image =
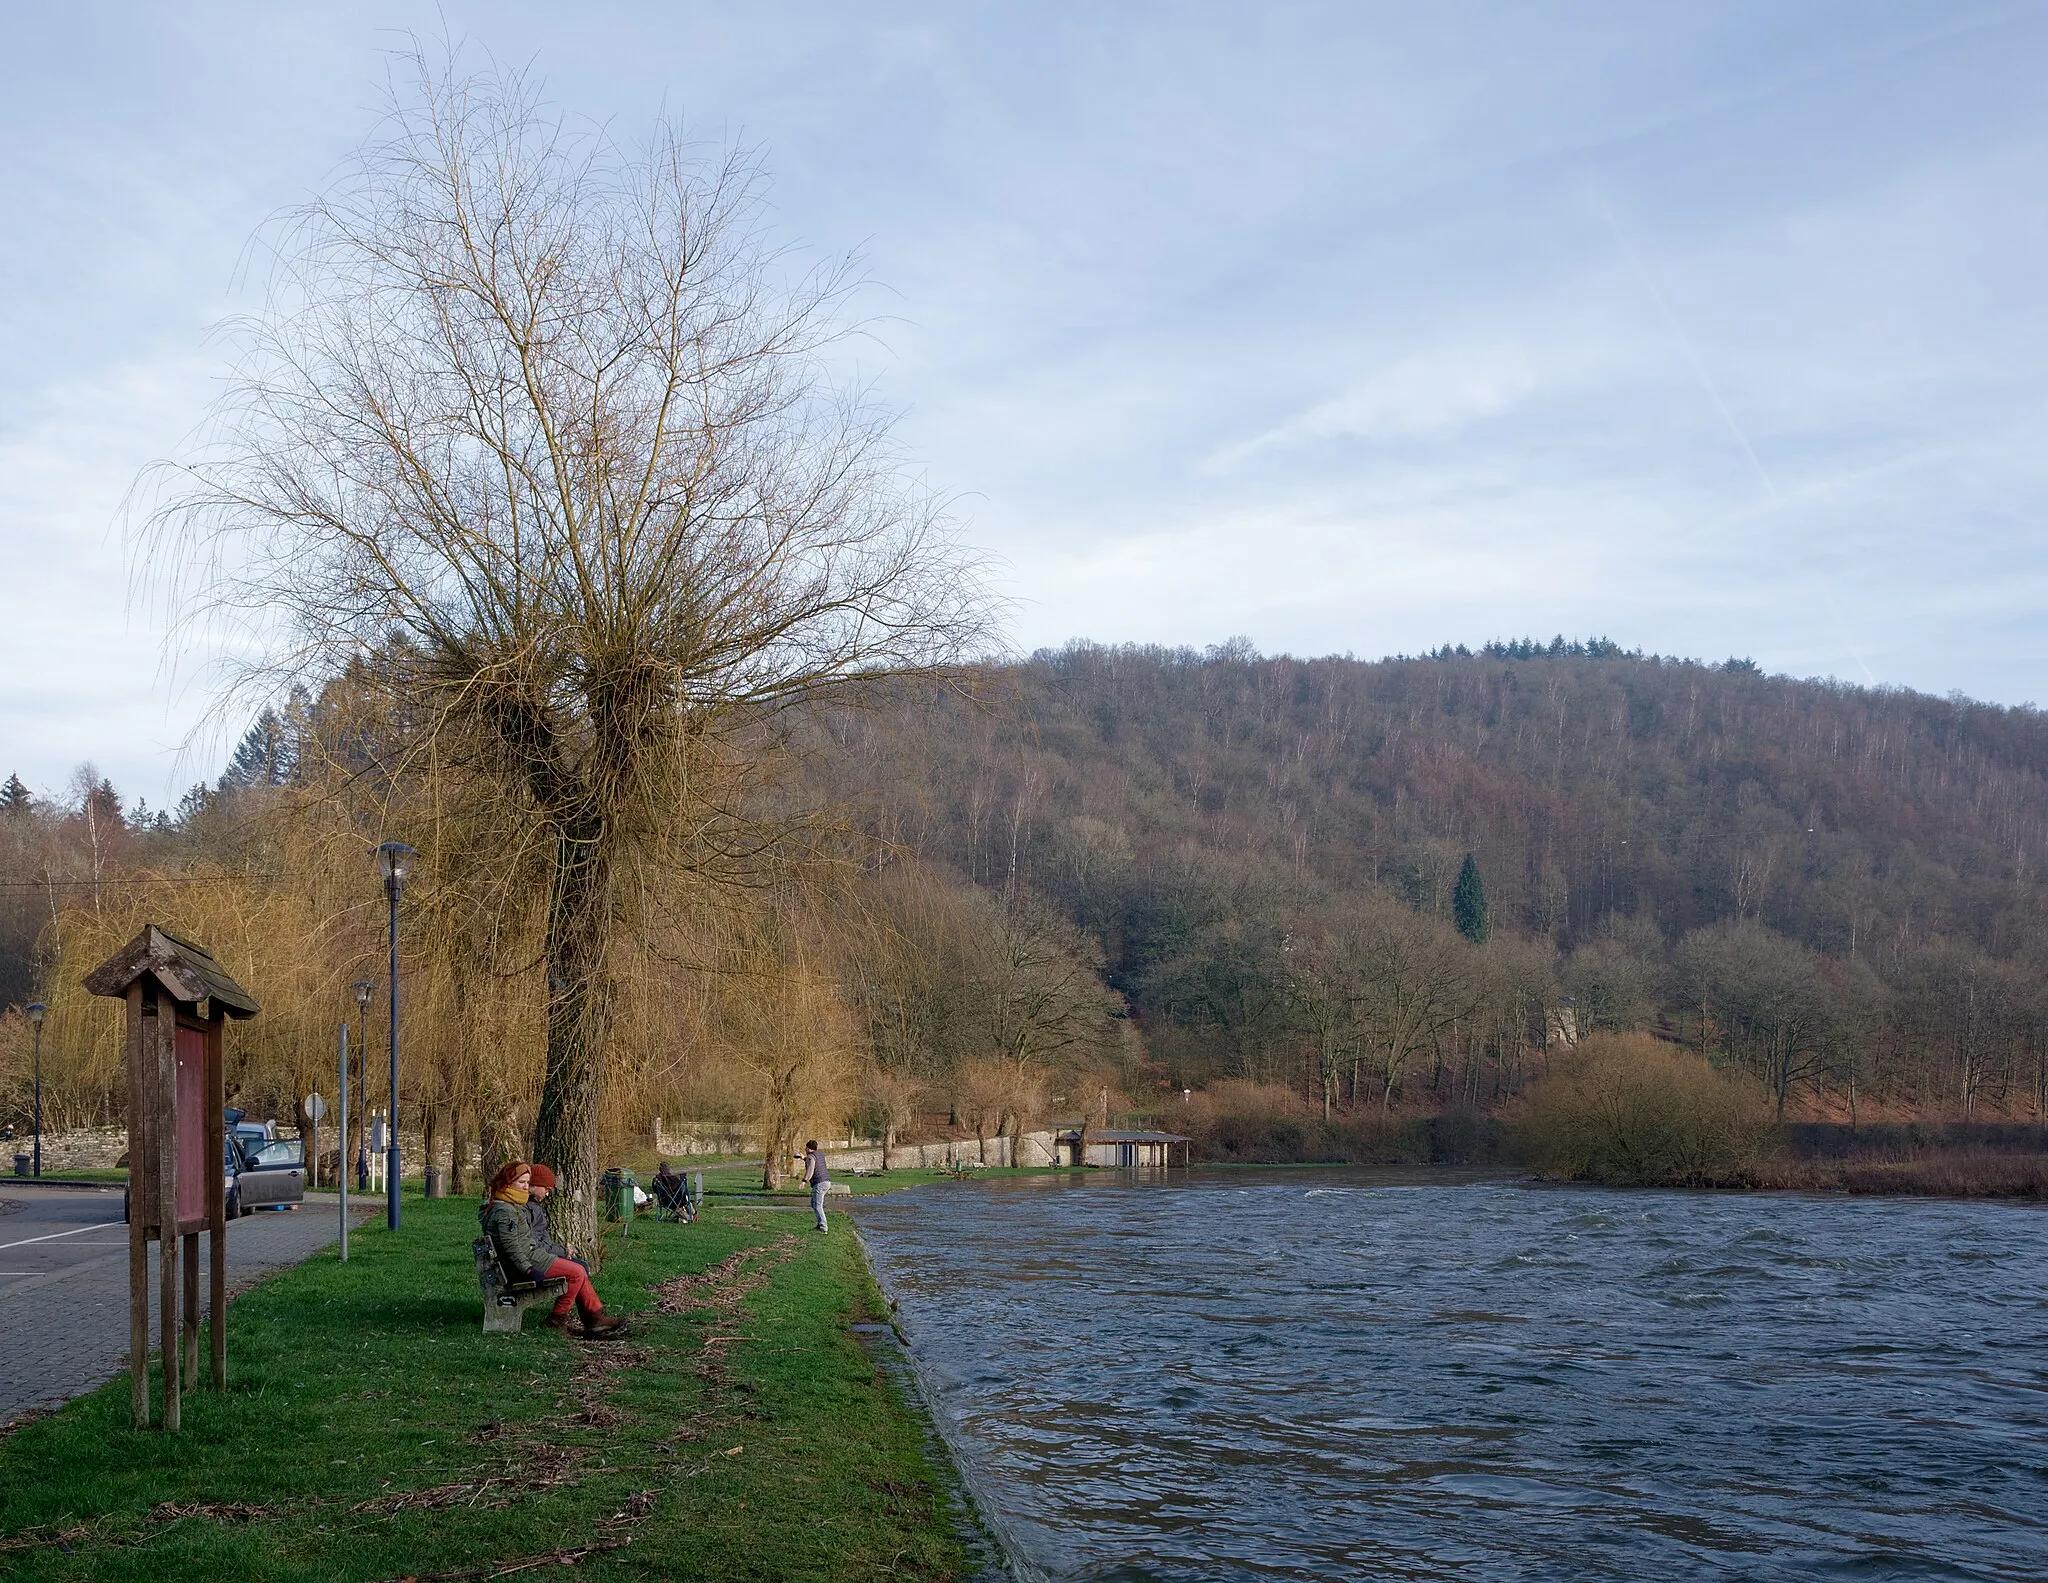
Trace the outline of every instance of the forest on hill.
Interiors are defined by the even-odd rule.
[[[2039,1116],[2048,1079],[2048,928],[2040,909],[2040,855],[2048,836],[2048,722],[2036,710],[1763,675],[1746,660],[1706,666],[1558,639],[1387,660],[1262,658],[1243,642],[1203,652],[1075,644],[999,673],[973,704],[948,696],[838,722],[823,772],[879,842],[1014,900],[1041,898],[1082,929],[1172,1087],[1226,1077],[1319,1083],[1336,1098],[1425,1094],[1435,1103],[1483,1104],[1517,1088],[1529,1056],[1575,1031],[1651,1029],[1753,1070],[1781,1105]],[[1469,857],[1484,887],[1483,921],[1460,936],[1453,903]]]
[[[2048,945],[2036,873],[2048,829],[2048,724],[2035,711],[1814,682],[1557,640],[1370,662],[1080,644],[778,726],[771,750],[798,768],[747,793],[778,837],[743,874],[679,870],[625,899],[605,1122],[612,1136],[643,1135],[654,1117],[882,1132],[940,1125],[987,1133],[1083,1114],[1157,1114],[1187,1090],[1288,1086],[1310,1106],[1365,1116],[1496,1109],[1588,1033],[1647,1031],[1751,1075],[1783,1115],[2039,1119],[2048,1096]],[[539,879],[525,858],[458,816],[364,688],[345,678],[261,716],[221,777],[165,812],[135,808],[88,766],[56,797],[0,786],[0,997],[51,1002],[45,1057],[53,1125],[111,1118],[119,1108],[112,1026],[77,990],[81,973],[148,920],[206,939],[265,999],[266,1014],[237,1036],[240,1101],[285,1117],[325,1072],[353,979],[377,979],[384,906],[364,854],[394,830],[422,849],[406,908],[408,1067],[433,1154],[514,1145],[531,1127],[540,1079]],[[0,1110],[26,1110],[29,1032],[15,1010],[0,1021]]]

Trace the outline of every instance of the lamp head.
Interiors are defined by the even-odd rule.
[[[366,1011],[370,1002],[375,986],[370,980],[357,980],[350,986],[359,1010]]]
[[[412,860],[417,854],[415,849],[404,843],[396,841],[384,841],[377,849],[378,868],[387,885],[394,890],[402,889],[409,874]]]
[[[44,1019],[47,1008],[44,1002],[31,1002],[24,1009],[29,1021],[34,1024],[40,1024]]]

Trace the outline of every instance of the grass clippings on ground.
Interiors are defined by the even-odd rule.
[[[473,1204],[411,1201],[399,1234],[368,1228],[353,1237],[346,1267],[328,1252],[259,1286],[230,1307],[230,1390],[188,1394],[180,1436],[130,1427],[125,1378],[0,1440],[0,1568],[10,1579],[153,1583],[185,1578],[260,1583],[462,1580],[543,1574],[570,1566],[581,1579],[953,1579],[968,1565],[947,1518],[946,1469],[930,1464],[916,1424],[847,1328],[871,1313],[874,1291],[850,1233],[797,1238],[774,1215],[719,1209],[695,1227],[642,1222],[609,1242],[598,1284],[610,1308],[632,1316],[627,1343],[576,1343],[532,1323],[522,1336],[483,1336],[472,1260]]]

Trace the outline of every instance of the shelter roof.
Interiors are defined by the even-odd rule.
[[[1089,1128],[1085,1134],[1089,1143],[1182,1143],[1191,1141],[1189,1137],[1165,1132],[1101,1129]],[[1058,1134],[1059,1141],[1068,1142],[1079,1140],[1083,1135],[1080,1129],[1068,1129]]]
[[[87,975],[83,984],[92,994],[120,998],[144,974],[153,975],[166,992],[181,1003],[211,1002],[230,1017],[247,1018],[260,1012],[260,1004],[221,967],[208,949],[152,924],[146,926],[129,944]]]

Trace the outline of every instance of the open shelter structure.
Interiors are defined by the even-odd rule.
[[[1063,1163],[1078,1167],[1141,1168],[1167,1168],[1174,1164],[1177,1147],[1182,1165],[1189,1164],[1190,1137],[1155,1131],[1105,1129],[1092,1127],[1061,1131],[1055,1140],[1066,1156]]]
[[[225,1390],[225,1088],[222,1035],[227,1019],[254,1017],[261,1007],[222,969],[209,950],[149,924],[135,939],[84,978],[89,993],[125,1000],[129,1138],[130,1403],[137,1428],[150,1422],[148,1242],[159,1240],[159,1328],[162,1365],[162,1426],[175,1432],[181,1426],[181,1395],[198,1373],[200,1231],[209,1233],[211,1385]]]

